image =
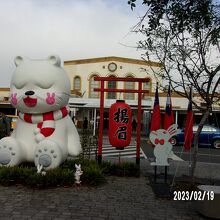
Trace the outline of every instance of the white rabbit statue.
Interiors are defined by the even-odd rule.
[[[81,183],[80,178],[80,177],[83,173],[83,171],[81,169],[81,164],[77,165],[76,163],[75,166],[76,169],[75,174],[75,182],[76,184],[80,184]]]
[[[38,164],[37,167],[37,173],[43,175],[41,176],[45,176],[46,175],[46,171],[42,171],[43,167],[43,165]]]
[[[156,166],[169,166],[168,159],[170,157],[173,155],[172,147],[173,147],[171,143],[170,142],[171,137],[176,135],[180,133],[180,129],[177,129],[178,125],[176,124],[172,124],[167,130],[161,129],[160,129],[156,131],[152,131],[150,134],[150,140],[155,147],[154,150],[154,155],[156,158],[156,162],[152,162],[151,165]]]

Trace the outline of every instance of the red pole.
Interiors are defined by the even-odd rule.
[[[140,144],[141,128],[141,99],[142,93],[138,93],[138,108],[137,123],[137,129],[136,144],[136,164],[139,165],[140,163]],[[142,89],[142,82],[138,82],[138,90],[141,91]]]
[[[100,96],[100,119],[99,132],[99,136],[98,151],[98,163],[100,164],[102,161],[102,152],[103,136],[103,120],[104,104],[104,91],[101,91]],[[101,81],[101,90],[104,90],[104,81]]]

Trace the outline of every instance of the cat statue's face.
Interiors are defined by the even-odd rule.
[[[70,93],[70,82],[66,72],[61,66],[60,62],[60,58],[56,56],[51,56],[46,60],[31,60],[19,56],[15,58],[16,69],[12,77],[10,88],[11,96],[11,104],[19,111],[23,113],[38,114],[44,113],[57,110],[64,106],[68,104]]]

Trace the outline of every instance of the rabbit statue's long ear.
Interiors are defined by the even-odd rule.
[[[77,164],[75,164],[75,168],[78,169],[79,168]]]
[[[180,133],[182,131],[179,129],[177,129],[178,125],[176,124],[172,124],[167,130],[170,135],[170,137],[174,136]]]
[[[37,167],[37,171],[40,172],[41,172],[41,171],[43,167],[43,165],[38,164]]]

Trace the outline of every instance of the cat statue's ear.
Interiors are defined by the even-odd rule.
[[[14,60],[16,66],[19,66],[24,60],[25,59],[21,56],[16,56]]]
[[[60,57],[55,55],[52,55],[48,57],[48,61],[49,63],[58,67],[62,66],[61,65],[61,62]]]

